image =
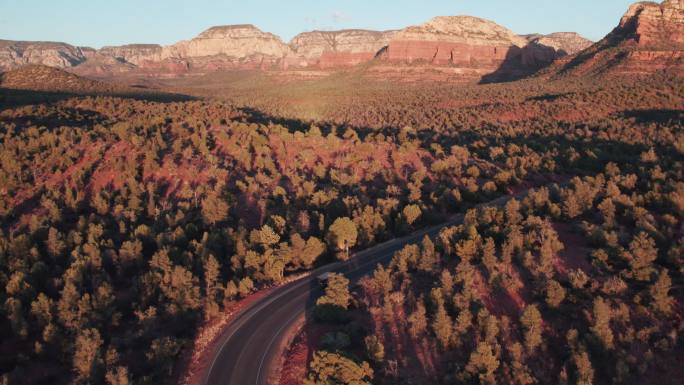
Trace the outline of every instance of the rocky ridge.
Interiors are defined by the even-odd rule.
[[[460,69],[462,73],[468,73],[483,77],[484,81],[496,81],[526,76],[550,64],[558,58],[575,53],[589,46],[592,42],[574,33],[556,33],[548,35],[536,35],[520,36],[493,22],[479,18],[467,16],[453,16],[451,17],[437,17],[422,25],[409,27],[398,32],[390,42],[387,51],[387,60],[392,63],[414,64],[419,63],[435,66],[446,66]]]
[[[469,16],[439,16],[421,25],[408,27],[398,31],[383,32],[363,30],[315,31],[298,34],[288,45],[275,35],[260,30],[252,25],[214,26],[192,39],[165,46],[153,44],[135,44],[98,49],[73,46],[65,43],[0,41],[0,70],[6,70],[29,64],[43,64],[79,73],[104,75],[113,73],[138,72],[156,76],[173,76],[187,73],[239,68],[268,69],[304,68],[309,67],[324,69],[351,66],[373,61],[383,66],[433,66],[472,76],[488,76],[491,80],[507,79],[528,75],[555,62],[560,73],[599,73],[609,66],[621,72],[646,72],[668,68],[681,69],[684,43],[684,0],[666,0],[661,4],[650,2],[639,2],[630,7],[615,30],[595,45],[577,34],[568,32],[521,36],[491,21]]]
[[[540,66],[551,63],[558,59],[575,54],[591,46],[593,42],[574,32],[559,32],[546,35],[535,34],[524,36],[528,41],[523,53],[522,60],[526,65]]]
[[[632,5],[624,15],[615,29],[600,41],[569,59],[557,63],[553,69],[557,76],[596,74],[641,74],[664,70],[684,74],[684,0],[666,0],[660,4],[652,2],[639,2]]]
[[[325,68],[354,65],[372,60],[389,42],[397,31],[375,31],[354,29],[352,30],[330,31],[315,31],[302,33],[294,37],[289,44],[291,50],[287,62],[296,66],[319,66]]]
[[[20,66],[30,64],[42,64],[54,67],[61,68],[73,67],[87,61],[88,48],[83,49],[65,43],[55,42],[34,42],[18,41],[0,40],[0,70],[8,70]]]

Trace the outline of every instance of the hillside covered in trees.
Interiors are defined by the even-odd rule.
[[[347,258],[348,253],[409,232],[505,194],[538,187],[527,199],[504,208],[469,211],[464,224],[398,253],[392,264],[364,282],[351,311],[365,333],[352,333],[348,324],[340,326],[350,345],[329,344],[314,355],[308,384],[326,383],[321,374],[358,367],[359,383],[558,383],[627,383],[672,369],[682,354],[682,259],[684,243],[684,180],[683,79],[658,74],[648,78],[615,82],[523,82],[486,86],[358,82],[352,76],[293,83],[254,82],[251,89],[236,87],[217,92],[188,87],[183,90],[210,99],[183,101],[150,101],[143,98],[69,96],[36,105],[22,98],[22,105],[0,108],[0,363],[1,383],[154,384],[170,382],[181,353],[189,347],[198,327],[252,292],[329,261]],[[333,294],[320,305],[348,307]],[[415,378],[403,373],[426,373]]]

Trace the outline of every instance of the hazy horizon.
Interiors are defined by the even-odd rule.
[[[616,26],[621,17],[633,0],[613,0],[602,2],[579,0],[565,4],[547,0],[525,0],[513,3],[501,0],[494,0],[486,2],[434,0],[424,3],[402,0],[392,2],[378,1],[369,5],[360,0],[312,2],[296,1],[284,5],[273,0],[259,0],[247,3],[221,2],[214,0],[199,0],[191,3],[181,0],[160,1],[152,0],[144,2],[127,0],[109,3],[75,0],[65,4],[42,0],[31,0],[10,3],[6,0],[0,0],[2,11],[0,15],[0,40],[58,41],[80,46],[97,47],[138,43],[172,44],[180,40],[190,39],[211,26],[237,24],[253,24],[263,31],[274,33],[287,42],[298,33],[314,30],[365,29],[376,30],[391,30],[422,23],[435,16],[456,15],[468,15],[489,19],[519,34],[563,32],[576,32],[596,42]]]

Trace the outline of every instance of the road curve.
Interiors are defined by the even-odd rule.
[[[322,292],[314,277],[324,272],[334,271],[342,273],[353,282],[374,270],[378,263],[388,263],[395,252],[407,245],[421,240],[426,235],[434,238],[442,228],[459,224],[464,216],[460,214],[453,217],[447,222],[418,231],[406,237],[394,239],[357,253],[347,262],[337,262],[318,269],[308,276],[280,287],[268,297],[263,298],[241,312],[231,323],[223,333],[212,361],[205,373],[202,381],[202,385],[267,385],[269,372],[282,353],[281,346],[291,326],[312,308],[316,299]],[[511,196],[506,196],[481,205],[494,206],[501,206],[511,199],[525,196],[527,191]]]

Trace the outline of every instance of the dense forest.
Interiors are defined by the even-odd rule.
[[[628,383],[660,373],[682,357],[682,273],[684,249],[684,80],[660,75],[637,81],[525,82],[488,86],[365,84],[346,78],[279,84],[255,82],[255,89],[232,89],[205,100],[168,102],[116,97],[77,97],[0,109],[0,365],[1,383],[154,384],[170,382],[180,354],[188,347],[200,325],[260,288],[280,283],[291,275],[348,255],[347,249],[357,250],[442,220],[455,212],[467,213],[465,223],[397,254],[389,268],[379,268],[354,299],[340,276],[319,305],[354,314],[340,330],[350,344],[328,344],[313,358],[308,383],[327,384],[325,375],[341,373],[336,383],[576,383]],[[527,198],[504,207],[467,211],[476,204],[535,186]],[[562,240],[564,235],[586,245],[586,256]],[[409,341],[416,342],[415,354],[407,352]],[[409,376],[417,371],[430,374],[420,379]],[[349,332],[356,323],[365,333]]]
[[[568,182],[532,188],[523,200],[511,200],[503,207],[485,207],[468,210],[462,225],[443,229],[438,236],[407,247],[395,254],[389,267],[378,266],[372,276],[362,279],[359,290],[350,292],[348,279],[336,275],[318,302],[318,322],[333,323],[318,341],[305,384],[465,384],[682,384],[684,295],[684,154],[682,101],[673,97],[673,109],[629,110],[633,104],[647,105],[654,100],[629,97],[662,92],[657,87],[642,91],[626,82],[586,93],[578,100],[568,95],[541,95],[514,112],[517,117],[506,123],[506,105],[464,108],[445,119],[464,120],[469,130],[454,128],[442,130],[482,145],[470,149],[490,161],[504,160],[507,166],[529,162],[514,162],[503,143],[521,143],[537,155],[547,171],[573,176]],[[590,101],[596,107],[579,111],[567,121],[554,120],[567,108]],[[491,116],[479,128],[468,122],[468,111]],[[336,318],[323,317],[335,306]],[[681,84],[674,83],[672,89],[681,94]],[[625,109],[619,113],[605,113],[614,109]]]

